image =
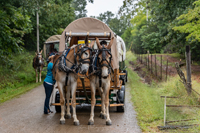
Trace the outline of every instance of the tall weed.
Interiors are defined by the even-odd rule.
[[[144,84],[138,74],[131,69],[130,66],[129,62],[132,61],[137,65],[136,58],[133,53],[132,54],[129,50],[127,53],[127,57],[126,64],[128,66],[128,70],[129,86],[131,88],[132,100],[134,104],[138,116],[137,116],[141,129],[145,132],[160,132],[157,127],[158,126],[163,126],[164,112],[164,100],[159,96],[175,96],[180,98],[173,98],[175,99],[167,98],[167,104],[170,105],[199,105],[199,98],[200,98],[197,94],[193,92],[189,97],[184,86],[180,81],[178,76],[170,77],[167,82],[161,82],[159,83],[155,82],[155,83],[150,85],[146,84]],[[166,116],[167,121],[179,120],[186,119],[195,119],[197,120],[185,122],[174,123],[172,124],[178,125],[182,125],[199,124],[200,112],[199,108],[173,108],[167,107],[167,118]],[[200,83],[195,82],[194,80],[192,85],[195,90],[199,92],[200,92]],[[195,128],[193,128],[186,131],[193,132],[199,131],[199,127]],[[177,131],[178,132],[183,130],[175,130],[175,132]]]
[[[20,93],[17,91],[14,91],[21,87],[26,86],[26,85],[35,83],[35,71],[33,67],[32,66],[32,62],[35,55],[34,52],[28,52],[24,50],[25,51],[17,54],[10,55],[12,56],[7,61],[7,63],[10,65],[6,65],[6,63],[0,64],[0,103],[2,102],[1,99],[2,101],[1,97],[7,97],[14,92],[16,93]],[[42,72],[42,78],[44,79],[46,72]],[[22,91],[19,92],[21,93]],[[4,99],[3,101],[5,101]]]

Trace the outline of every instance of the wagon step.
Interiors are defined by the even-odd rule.
[[[124,104],[109,104],[110,107],[120,106],[124,106]],[[101,107],[101,104],[96,104],[95,106]]]
[[[76,100],[85,100],[87,99],[83,97],[80,97],[76,98]],[[101,98],[97,98],[96,101],[101,101]],[[112,101],[112,99],[109,99],[109,101]],[[88,99],[91,100],[91,99],[92,98]],[[70,100],[71,100],[71,99],[70,98]]]
[[[124,106],[124,104],[109,104],[110,107],[120,106]],[[51,106],[54,106],[52,105],[56,106],[60,106],[62,104],[58,103],[51,103]],[[96,104],[95,106],[101,107],[101,104]],[[80,103],[76,103],[76,105],[80,105]],[[68,104],[71,105],[71,103]]]

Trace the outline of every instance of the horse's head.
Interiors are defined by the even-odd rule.
[[[112,55],[110,49],[113,43],[113,41],[114,37],[113,37],[110,42],[108,46],[104,44],[101,45],[99,42],[99,40],[100,39],[96,38],[96,42],[99,49],[98,59],[99,61],[99,65],[101,69],[101,77],[105,79],[108,77],[111,72],[111,61]]]
[[[86,42],[84,46],[83,44],[77,54],[79,57],[78,64],[79,62],[79,73],[84,74],[86,74],[89,68],[90,64],[90,62],[92,58],[91,55],[92,57],[92,48],[94,44],[94,41],[93,41],[89,44],[88,45],[88,40],[85,40],[85,42]]]
[[[35,52],[36,55],[36,59],[41,66],[43,64],[42,51],[42,49],[39,53],[38,50],[36,54]]]

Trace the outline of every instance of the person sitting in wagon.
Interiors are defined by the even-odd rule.
[[[50,47],[49,57],[53,55],[55,55],[55,53],[54,44],[51,44]]]
[[[106,45],[107,47],[107,42],[104,40],[99,43],[102,45]]]

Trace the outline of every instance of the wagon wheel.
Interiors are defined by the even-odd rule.
[[[128,74],[127,70],[124,70],[124,71],[126,74],[126,80],[125,80],[127,83],[128,79]]]
[[[56,93],[55,99],[55,103],[60,103],[60,95],[58,90]],[[56,113],[57,112],[61,112],[61,106],[55,106]]]
[[[124,105],[124,106],[117,106],[117,112],[124,112],[124,108],[125,104],[125,87],[126,86],[122,85],[121,90],[118,90],[117,95],[118,99],[117,97],[117,103],[123,103]]]

